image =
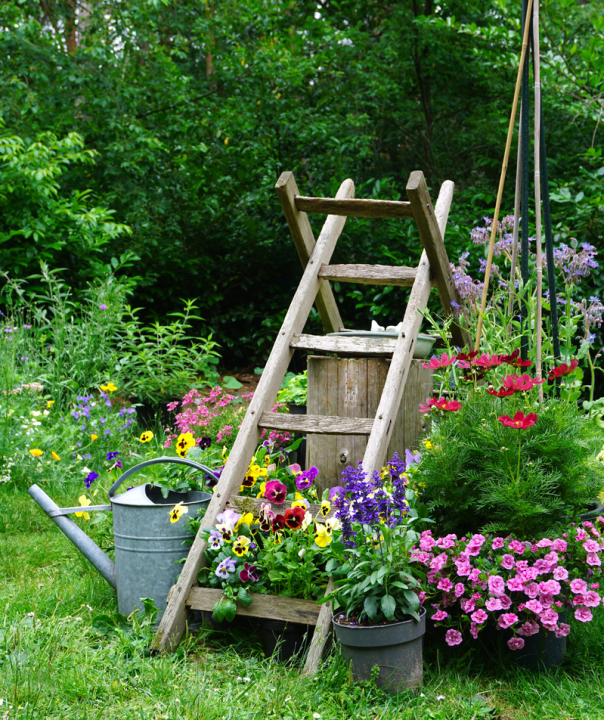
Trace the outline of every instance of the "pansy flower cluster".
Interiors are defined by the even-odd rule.
[[[561,536],[522,542],[510,536],[506,538],[479,534],[459,539],[455,534],[434,538],[430,530],[422,532],[411,559],[427,568],[427,590],[421,594],[421,601],[429,606],[431,618],[435,624],[446,628],[445,639],[450,646],[461,644],[467,632],[475,640],[488,623],[510,634],[507,644],[511,650],[523,649],[526,638],[536,634],[542,629],[562,638],[570,633],[570,626],[564,619],[571,613],[578,622],[590,622],[593,618],[592,610],[601,604],[600,583],[604,539],[601,534],[604,524],[604,518],[599,517],[596,524],[586,521],[579,525],[572,524]]]

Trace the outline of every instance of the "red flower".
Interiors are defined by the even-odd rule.
[[[484,353],[480,358],[476,359],[475,364],[479,367],[486,370],[499,366],[503,364],[503,360],[498,355],[494,354],[490,356]]]
[[[422,413],[430,412],[433,407],[440,410],[447,411],[456,411],[460,409],[461,405],[458,401],[448,401],[443,398],[435,399],[437,398],[427,398],[425,404],[420,404],[419,408]]]
[[[287,494],[287,486],[276,480],[267,482],[265,488],[265,498],[272,502],[279,504],[283,503]]]
[[[306,511],[300,507],[294,507],[285,511],[284,520],[286,526],[290,529],[295,530],[299,529],[304,519]]]
[[[499,421],[504,425],[515,429],[526,429],[534,425],[537,420],[537,416],[535,413],[531,413],[526,416],[520,411],[515,414],[513,419],[506,415],[498,417]]]
[[[501,356],[502,362],[506,363],[512,366],[522,368],[531,366],[532,362],[528,360],[524,361],[519,358],[520,351],[517,348],[512,354],[508,355]]]
[[[475,364],[475,359],[479,353],[478,351],[473,351],[469,353],[461,353],[457,355],[458,366],[464,369],[467,369],[471,367],[471,365]]]
[[[508,397],[513,395],[515,391],[511,389],[507,389],[503,388],[497,391],[492,388],[487,390],[488,394],[499,397]]]
[[[530,390],[534,387],[546,381],[542,380],[538,380],[531,378],[527,373],[519,376],[511,375],[506,376],[503,381],[503,389],[510,390],[514,392],[522,392]]]
[[[548,376],[548,380],[554,380],[560,378],[573,372],[578,365],[578,361],[574,358],[569,365],[565,363],[553,368],[550,372]]]
[[[453,354],[450,358],[446,352],[440,358],[432,357],[429,363],[423,363],[423,367],[427,369],[436,369],[449,366],[457,359]]]
[[[281,514],[277,514],[272,521],[272,532],[276,532],[283,529],[285,525],[285,517]]]

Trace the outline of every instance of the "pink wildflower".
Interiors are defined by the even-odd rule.
[[[524,639],[517,637],[511,637],[507,643],[509,648],[514,651],[518,650],[523,648],[525,643]]]
[[[500,537],[495,537],[493,540],[492,545],[493,550],[501,548],[504,546],[504,539]]]
[[[525,607],[530,610],[536,614],[541,614],[543,607],[539,601],[535,599],[531,599],[526,603]]]
[[[573,593],[578,594],[584,594],[587,590],[587,585],[585,581],[581,579],[577,578],[570,581],[570,587]]]
[[[499,598],[490,597],[486,602],[485,605],[488,611],[492,612],[502,610],[502,604]]]
[[[461,643],[463,639],[461,633],[458,631],[453,629],[449,629],[444,637],[446,641],[449,646],[453,646],[457,645]]]
[[[448,613],[445,611],[441,609],[442,610],[438,610],[432,617],[432,620],[436,622],[442,621],[448,617]]]
[[[567,637],[570,631],[570,625],[565,623],[560,623],[558,627],[556,628],[555,633],[556,638]]]
[[[432,370],[452,365],[458,358],[453,354],[450,358],[446,352],[438,358],[434,356],[431,358],[429,363],[423,363],[423,367],[427,369],[432,369]]]
[[[514,559],[513,555],[508,554],[504,554],[501,560],[501,566],[508,570],[510,570],[514,567],[515,563],[515,559]]]
[[[498,619],[498,624],[502,629],[506,629],[510,627],[518,621],[518,616],[513,613],[505,613],[500,615]]]
[[[494,576],[489,576],[488,580],[488,584],[489,592],[494,595],[498,595],[505,592],[505,582],[501,576],[496,575]]]
[[[581,622],[588,622],[592,620],[593,616],[591,612],[588,608],[584,607],[580,607],[575,610],[575,618]]]
[[[484,610],[480,609],[471,614],[471,620],[479,625],[485,622],[488,618],[488,614]]]
[[[598,607],[601,601],[601,597],[594,590],[589,590],[585,595],[584,604],[588,607]]]

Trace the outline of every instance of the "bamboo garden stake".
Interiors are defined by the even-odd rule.
[[[542,260],[541,205],[540,143],[541,125],[541,94],[539,36],[539,1],[535,1],[533,11],[533,24],[534,90],[535,100],[534,123],[534,169],[535,203],[536,243],[536,270],[537,274],[536,293],[536,374],[538,380],[542,380],[542,283],[543,273]],[[539,384],[539,402],[543,403],[543,385]]]
[[[494,245],[497,232],[497,226],[508,163],[517,109],[523,68],[528,42],[528,38],[530,23],[528,19],[532,11],[533,0],[528,0],[527,15],[523,36],[521,54],[516,82],[503,162],[500,178],[489,246],[482,297],[475,344],[475,350],[479,350],[483,323],[483,316],[485,312],[492,262]]]

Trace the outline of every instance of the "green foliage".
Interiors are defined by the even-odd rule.
[[[306,405],[307,397],[307,370],[290,378],[285,385],[279,392],[277,396],[277,402],[282,403],[287,403],[297,405]]]
[[[423,454],[419,472],[415,478],[441,532],[465,533],[484,531],[515,534],[524,539],[549,530],[565,516],[580,512],[604,487],[604,469],[596,457],[602,446],[601,430],[594,421],[579,413],[576,403],[553,399],[533,408],[538,417],[535,426],[522,430],[505,427],[497,418],[503,414],[513,415],[518,408],[513,398],[500,400],[489,395],[481,388],[469,394],[458,412],[448,413],[434,421],[428,446]]]

